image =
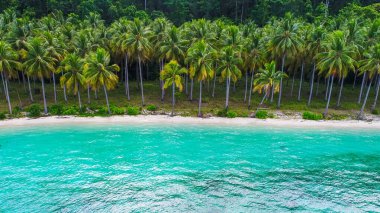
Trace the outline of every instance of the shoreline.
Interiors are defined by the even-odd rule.
[[[365,121],[351,120],[329,121],[321,120],[323,121],[315,121],[299,119],[267,119],[263,120],[254,118],[231,118],[212,117],[208,118],[186,117],[177,116],[173,117],[166,115],[147,115],[129,116],[126,115],[122,116],[100,117],[86,117],[64,116],[51,116],[32,119],[33,118],[19,118],[0,121],[0,128],[33,126],[59,125],[82,124],[86,125],[97,124],[176,124],[207,125],[232,126],[251,127],[259,126],[264,127],[275,127],[298,128],[329,128],[366,129],[380,129],[380,121],[370,121],[372,122]]]

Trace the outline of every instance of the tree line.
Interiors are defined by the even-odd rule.
[[[310,82],[308,105],[312,102],[316,82],[326,79],[326,108],[323,114],[327,115],[334,83],[338,82],[339,95],[337,105],[341,104],[342,91],[346,78],[353,78],[354,85],[361,78],[360,94],[357,101],[363,104],[359,116],[363,114],[371,88],[375,88],[375,99],[372,109],[376,107],[380,84],[380,19],[372,19],[364,17],[331,17],[326,13],[324,18],[311,23],[288,12],[284,18],[273,19],[262,27],[252,22],[236,25],[222,19],[212,21],[204,19],[196,19],[177,26],[166,18],[146,19],[123,17],[107,25],[98,13],[90,13],[82,21],[72,16],[64,16],[62,12],[55,12],[39,19],[32,19],[27,16],[19,18],[14,11],[8,10],[0,15],[0,69],[5,98],[11,114],[12,109],[8,87],[12,79],[22,79],[28,84],[30,100],[34,101],[30,83],[30,78],[37,79],[41,82],[44,112],[48,113],[45,92],[45,80],[50,79],[54,85],[54,99],[57,103],[57,81],[63,89],[65,101],[69,92],[77,96],[81,108],[81,92],[86,91],[89,99],[91,89],[96,94],[101,91],[105,93],[109,114],[110,110],[107,92],[121,82],[125,88],[125,98],[130,99],[129,81],[132,75],[138,81],[141,94],[141,103],[145,106],[144,80],[150,76],[159,75],[162,101],[168,88],[173,90],[185,88],[190,100],[193,100],[193,89],[196,81],[199,85],[198,115],[202,117],[202,86],[210,81],[213,85],[213,97],[216,80],[225,82],[226,90],[225,109],[229,108],[230,87],[240,79],[244,79],[245,85],[244,100],[250,109],[252,92],[262,93],[262,105],[265,101],[273,102],[277,93],[277,108],[281,107],[283,92],[283,79],[290,75],[296,76],[300,79],[298,89],[298,100],[301,100],[302,83],[308,78]],[[132,66],[136,68],[136,75],[131,72]],[[151,65],[154,69],[147,69],[145,65]],[[172,94],[173,108],[175,102]]]

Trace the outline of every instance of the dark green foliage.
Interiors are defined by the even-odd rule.
[[[148,105],[146,109],[149,111],[153,111],[152,112],[157,110],[158,109],[157,106],[153,105]]]
[[[227,112],[229,112],[225,109],[221,109],[223,110],[219,110],[217,113],[217,116],[220,117],[227,117]]]
[[[233,111],[228,111],[226,115],[227,118],[233,118],[237,117],[237,113]]]
[[[20,117],[21,115],[22,109],[18,106],[17,106],[13,108],[12,113],[12,117]]]
[[[125,108],[122,107],[112,106],[110,108],[112,114],[115,115],[124,115],[125,113]]]
[[[379,115],[379,111],[375,109],[373,111],[372,109],[372,114],[375,115]]]
[[[41,106],[37,104],[35,104],[31,105],[27,110],[28,114],[28,116],[33,118],[40,117],[41,115],[42,108]]]
[[[77,115],[79,112],[79,108],[76,106],[73,106],[65,108],[63,114],[66,115]]]
[[[6,114],[2,112],[0,112],[0,120],[2,120],[6,119]]]
[[[60,104],[55,104],[49,107],[49,113],[52,115],[62,115],[64,111],[64,106]]]
[[[260,110],[256,112],[255,117],[255,118],[262,119],[266,119],[270,117],[268,112],[263,110]]]
[[[304,112],[302,117],[304,118],[302,119],[309,120],[321,120],[323,119],[323,115],[320,113],[314,113],[306,111],[307,112]]]
[[[136,107],[131,106],[127,107],[127,114],[130,115],[139,115],[140,113],[140,109],[137,107]]]

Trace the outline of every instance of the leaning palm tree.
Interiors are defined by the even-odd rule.
[[[150,55],[152,52],[152,46],[149,40],[151,32],[149,28],[148,27],[144,25],[142,21],[138,19],[134,19],[134,20],[130,25],[130,31],[125,40],[125,44],[124,46],[128,47],[129,53],[132,57],[135,57],[135,59],[138,63],[139,69],[139,74],[141,91],[142,101],[142,105],[145,105],[145,100],[144,95],[143,84],[142,67],[141,63],[144,62],[149,59]]]
[[[89,85],[94,89],[98,89],[101,87],[103,87],[106,99],[107,106],[109,114],[111,114],[111,112],[109,104],[107,91],[114,88],[118,82],[118,76],[114,72],[119,72],[119,67],[115,64],[110,66],[110,55],[106,50],[102,48],[98,48],[95,52],[90,52],[86,59],[86,62],[84,66],[84,74],[86,78]]]
[[[256,75],[256,78],[254,82],[255,86],[254,87],[254,91],[260,93],[264,92],[264,96],[259,106],[263,104],[265,100],[269,97],[271,92],[275,93],[280,91],[281,79],[285,78],[288,76],[286,74],[281,71],[277,71],[276,69],[276,65],[274,61],[264,64],[265,68],[260,70]]]
[[[231,80],[234,82],[241,78],[242,74],[240,68],[239,68],[242,64],[243,63],[241,58],[240,57],[240,53],[234,50],[233,46],[230,46],[223,48],[220,58],[219,66],[217,70],[218,73],[221,73],[221,78],[222,80],[226,79],[226,99],[225,108],[228,109],[229,103],[229,97]]]
[[[198,116],[201,117],[202,115],[201,111],[202,97],[202,86],[204,81],[214,76],[213,61],[213,55],[214,55],[213,51],[209,45],[207,44],[205,40],[200,40],[192,45],[189,49],[188,51],[187,60],[190,65],[189,73],[191,78],[197,77],[200,86],[199,91],[200,91],[198,109]]]
[[[66,56],[61,63],[59,70],[65,73],[61,76],[60,81],[62,87],[66,86],[67,87],[69,92],[71,91],[76,95],[78,96],[79,107],[82,108],[82,104],[81,100],[80,91],[81,87],[86,83],[86,80],[83,73],[84,60],[74,53],[71,53]]]
[[[330,102],[334,79],[335,77],[339,77],[344,78],[347,74],[348,70],[354,70],[355,60],[352,58],[353,52],[345,43],[345,37],[343,32],[338,30],[333,32],[330,36],[328,41],[324,45],[325,50],[317,55],[317,58],[319,61],[317,65],[321,73],[326,72],[326,77],[330,77],[330,85],[328,98],[325,111],[324,112],[324,116],[327,116],[328,111]]]
[[[297,52],[299,47],[302,43],[302,41],[297,33],[299,27],[297,23],[292,23],[292,17],[288,17],[281,25],[278,29],[270,43],[270,48],[274,54],[281,58],[281,71],[284,72],[285,63],[286,59],[289,55],[293,55]],[[282,90],[282,80],[280,80],[279,94],[277,106],[279,108],[281,104]]]
[[[179,65],[177,61],[173,60],[169,62],[169,63],[165,65],[160,75],[160,77],[164,82],[164,86],[163,86],[165,89],[172,85],[172,111],[171,115],[174,116],[175,94],[175,88],[177,87],[181,92],[183,88],[182,81],[182,76],[183,74],[187,74],[187,69],[183,68]]]
[[[18,75],[17,70],[21,69],[21,63],[18,62],[18,56],[17,52],[12,49],[11,45],[5,42],[1,41],[0,42],[0,69],[1,77],[3,81],[5,94],[6,96],[6,100],[8,104],[9,113],[12,114],[12,109],[9,92],[9,78],[16,77],[17,79]]]
[[[37,77],[40,79],[42,87],[42,91],[44,106],[44,113],[46,114],[48,113],[47,106],[45,91],[45,85],[44,78],[50,78],[51,74],[54,70],[54,67],[57,62],[56,58],[53,57],[48,50],[47,43],[42,39],[37,37],[30,40],[27,44],[27,55],[25,63],[24,61],[24,66],[26,70],[26,75],[31,76]]]
[[[363,116],[363,114],[368,97],[374,77],[380,74],[380,44],[376,44],[378,45],[372,47],[369,52],[364,54],[366,58],[360,62],[361,66],[360,70],[361,72],[365,72],[369,73],[367,74],[370,80],[369,86],[368,86],[366,95],[360,111],[358,117],[360,120]],[[378,81],[376,84],[376,91],[374,103],[371,108],[371,110],[374,110],[376,106],[378,98],[379,92],[380,83],[380,79],[378,76]]]

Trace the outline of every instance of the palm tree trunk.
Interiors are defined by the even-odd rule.
[[[97,99],[98,101],[98,91],[97,87],[94,91],[96,101]]]
[[[277,108],[280,108],[281,104],[282,90],[283,79],[281,76],[280,85],[279,97],[278,99]],[[281,72],[284,73],[285,60],[286,56],[285,53],[282,58],[282,65]]]
[[[88,100],[88,104],[92,103],[91,102],[90,88],[90,86],[88,83],[87,88],[87,92]]]
[[[79,85],[77,81],[76,83],[76,86],[78,89],[77,93],[78,97],[79,107],[81,110],[82,106],[81,99],[79,88]]]
[[[248,109],[252,108],[251,107],[251,100],[252,96],[253,84],[254,73],[254,69],[252,69],[251,76],[250,87],[249,91],[248,104]]]
[[[308,106],[310,106],[312,98],[313,93],[314,81],[316,66],[315,61],[314,63],[313,69],[312,73],[311,80],[310,86],[311,84],[310,89],[310,91],[308,103]]]
[[[139,67],[140,79],[141,92],[142,100],[142,106],[146,105],[145,104],[144,95],[143,84],[142,75],[141,60],[139,55],[138,58]]]
[[[291,88],[290,97],[294,96],[293,95],[294,88],[295,78],[296,72],[295,71],[293,75]]]
[[[22,77],[23,81],[23,85],[25,93],[27,91],[26,88],[26,81],[24,72],[21,72]]]
[[[246,71],[245,80],[245,89],[244,98],[244,102],[246,102],[247,98],[248,83],[248,71]]]
[[[344,80],[344,77],[341,78],[341,82],[340,89],[338,99],[337,106],[338,108],[341,104],[341,100],[342,92],[345,78]]]
[[[201,109],[202,99],[202,83],[203,83],[201,79],[200,83],[199,100],[198,113],[198,117],[202,117]]]
[[[52,72],[53,82],[54,97],[55,105],[57,102],[57,98],[56,85],[55,76],[54,72]]]
[[[145,4],[144,9],[147,10],[147,0],[145,0],[144,4],[145,2],[144,6]]]
[[[317,85],[317,87],[315,95],[317,97],[319,93],[320,80],[320,76],[318,76]]]
[[[3,72],[0,72],[1,73],[1,77],[4,89],[3,88],[5,96],[6,97],[6,101],[8,101],[6,93],[6,87],[4,79]]]
[[[194,100],[193,99],[193,90],[194,82],[193,78],[191,78],[191,82],[190,93],[190,101]]]
[[[174,112],[175,100],[175,84],[173,81],[172,88],[172,111],[171,116],[174,116]]]
[[[163,103],[165,96],[165,92],[164,83],[165,82],[161,81],[161,100]],[[160,74],[164,68],[164,63],[162,59],[161,61],[161,65],[160,65],[161,67]]]
[[[41,77],[42,90],[43,94],[41,95],[43,95],[44,107],[44,113],[46,114],[48,113],[47,106],[46,98],[45,93],[44,78],[45,77]]]
[[[355,70],[355,73],[353,85],[353,90],[356,86],[356,84],[357,78],[358,70]]]
[[[260,103],[260,107],[262,105],[267,96],[267,93],[269,92],[265,92],[265,94],[263,98]]]
[[[34,101],[33,97],[30,83],[30,79],[28,75],[27,74],[27,78],[29,93],[31,102],[35,102]]]
[[[106,102],[108,110],[108,113],[111,114],[109,103],[107,91],[107,89],[105,85],[103,85],[104,92],[105,94]]]
[[[363,117],[363,115],[365,107],[370,91],[372,83],[372,80],[370,80],[370,84],[369,84],[365,98],[362,106],[358,116],[358,119],[362,119]]]
[[[274,97],[274,84],[271,88],[271,98],[270,102],[273,103]]]
[[[4,89],[6,97],[6,101],[7,99],[9,113],[12,114],[12,108],[9,94],[8,83],[7,77],[4,77],[3,72],[1,72],[2,77],[4,84],[5,89]]]
[[[376,89],[375,99],[373,104],[371,108],[371,111],[375,110],[377,103],[379,94],[380,84],[380,79],[378,76],[378,79]]]
[[[128,57],[126,53],[125,58],[124,76],[125,82],[125,89],[126,95],[128,100],[130,100],[129,82],[129,78],[128,73],[129,72],[128,67]]]
[[[214,75],[213,84],[212,97],[214,98],[215,97],[215,93],[216,81],[216,71]]]
[[[325,100],[326,102],[328,97],[330,85],[330,78],[328,78],[327,80],[326,91],[325,96]]]
[[[324,113],[325,118],[326,117],[328,113],[329,106],[331,98],[332,89],[333,87],[334,75],[331,76],[330,89],[328,90],[329,92],[328,98],[326,106]]]
[[[367,72],[365,72],[363,76],[361,87],[358,100],[358,104],[362,103],[361,102],[363,89],[364,87],[367,75]]]
[[[300,82],[298,94],[298,99],[296,100],[300,101],[301,99],[301,94],[303,81],[304,73],[304,62],[302,62],[301,74],[300,78]]]
[[[188,95],[188,74],[186,74],[185,79],[185,94]]]
[[[229,102],[229,98],[230,82],[230,76],[228,76],[226,80],[226,98],[225,109],[228,110]]]
[[[64,99],[67,104],[67,95],[66,90],[66,86],[64,83],[63,89],[64,95]],[[63,75],[63,72],[60,73]]]

